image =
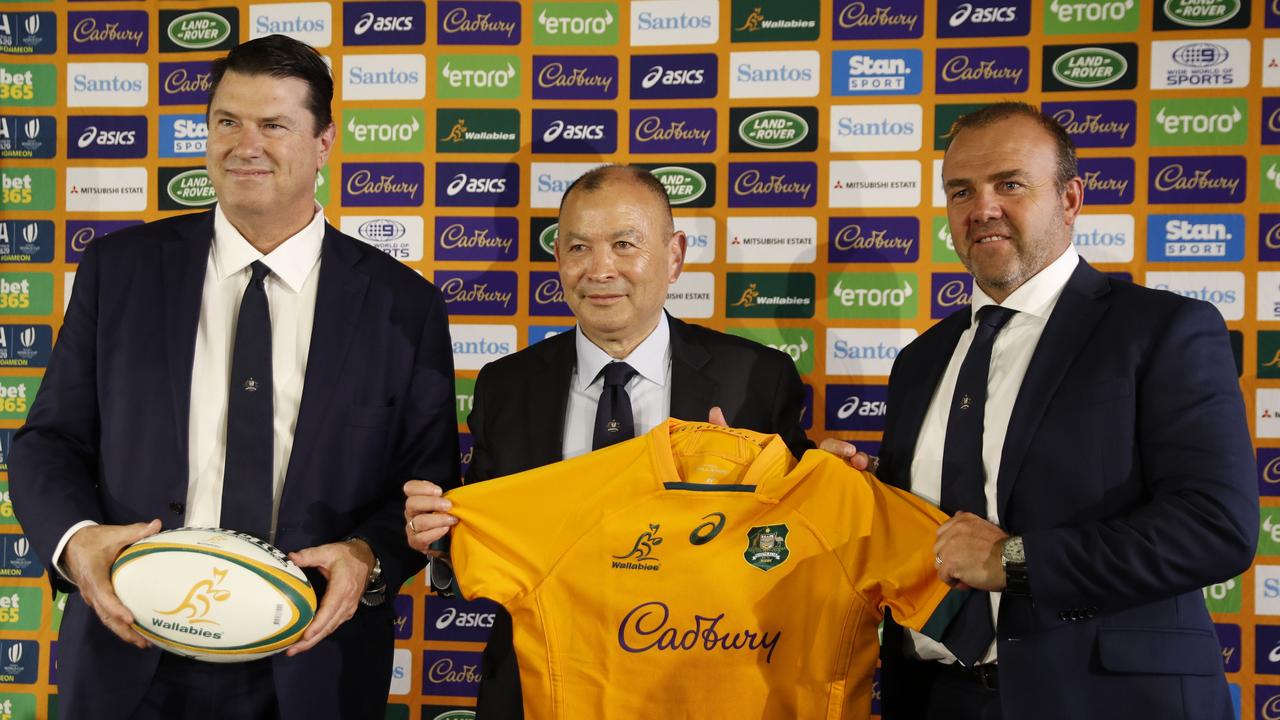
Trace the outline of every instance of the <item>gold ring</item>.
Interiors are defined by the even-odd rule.
[[[940,567],[942,566],[943,562],[940,556],[941,555],[935,555],[935,566]]]
[[[412,518],[410,518],[407,523],[408,527],[412,534],[417,534],[418,532],[415,526]]]

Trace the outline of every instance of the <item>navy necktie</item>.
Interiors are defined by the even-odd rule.
[[[996,305],[989,305],[978,310],[976,327],[971,345],[963,361],[958,375],[946,429],[942,472],[941,509],[949,514],[967,511],[985,519],[988,515],[982,454],[985,410],[991,353],[996,335],[1017,311]],[[969,594],[960,611],[944,633],[942,641],[964,665],[971,666],[983,656],[995,637],[989,593],[974,591]]]
[[[625,362],[611,362],[602,369],[604,384],[597,410],[592,449],[596,450],[635,437],[635,432],[631,402],[625,386],[638,372]]]
[[[271,326],[264,280],[271,270],[259,260],[251,264],[252,274],[240,306],[233,347],[228,402],[226,453],[220,526],[250,534],[269,541],[273,504],[273,394],[271,340]]]

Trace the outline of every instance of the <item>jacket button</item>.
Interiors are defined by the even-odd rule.
[[[168,507],[174,514],[178,515],[182,515],[185,510],[185,504],[180,502],[170,502]]]

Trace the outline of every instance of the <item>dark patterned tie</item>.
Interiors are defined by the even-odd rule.
[[[946,429],[942,472],[941,509],[949,514],[966,511],[984,518],[988,516],[982,453],[984,420],[990,361],[994,340],[1000,330],[1017,311],[996,305],[988,305],[977,311],[977,324],[972,343],[959,370]],[[969,594],[957,616],[943,634],[942,641],[964,665],[971,666],[983,656],[995,637],[989,593],[975,591]]]
[[[638,372],[625,362],[611,362],[602,369],[601,373],[604,377],[604,385],[598,405],[595,424],[592,449],[596,450],[635,437],[635,432],[631,402],[625,386]]]
[[[271,337],[271,326],[264,280],[272,270],[256,260],[251,266],[252,276],[245,290],[239,312],[233,348],[228,400],[227,441],[220,525],[268,540],[272,521],[273,487],[273,399]]]

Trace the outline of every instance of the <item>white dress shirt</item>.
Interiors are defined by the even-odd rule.
[[[670,406],[670,329],[665,311],[654,330],[623,360],[638,372],[626,385],[631,404],[636,435],[643,435],[668,418]],[[592,451],[596,413],[604,382],[601,370],[615,359],[593,343],[579,330],[575,333],[577,361],[570,383],[562,446],[563,458],[568,459]]]
[[[265,281],[271,323],[273,399],[273,478],[272,539],[300,405],[313,324],[325,219],[318,204],[310,224],[263,256],[232,225],[218,205],[215,209],[214,233],[205,270],[192,373],[188,437],[188,483],[184,523],[188,526],[215,527],[220,525],[231,356],[240,304],[251,275],[250,264],[260,260],[272,270]],[[63,536],[53,555],[58,565],[64,546],[74,532],[94,522],[85,520],[72,526]]]
[[[996,336],[992,351],[984,416],[982,458],[985,477],[986,519],[998,526],[997,481],[1002,451],[1012,410],[1033,354],[1049,317],[1078,262],[1078,253],[1070,244],[1061,256],[1010,294],[1001,305],[1018,311]],[[919,433],[911,466],[911,492],[936,505],[941,502],[941,477],[945,435],[951,401],[961,365],[973,340],[976,314],[984,306],[996,304],[975,282],[972,293],[971,324],[961,335],[929,406]],[[908,630],[906,652],[922,659],[955,662],[955,657],[941,644],[915,631]],[[991,593],[993,623],[997,616],[1001,593]],[[987,663],[996,660],[996,647],[994,642],[979,663]]]

